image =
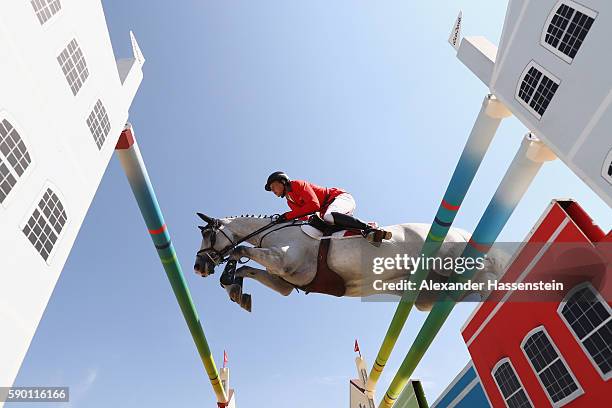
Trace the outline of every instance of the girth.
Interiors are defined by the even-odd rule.
[[[346,288],[344,279],[330,268],[328,264],[327,259],[331,242],[331,238],[329,232],[323,236],[319,243],[317,259],[317,270],[314,278],[309,284],[299,287],[295,286],[307,293],[318,293],[327,294],[339,297],[345,296]]]

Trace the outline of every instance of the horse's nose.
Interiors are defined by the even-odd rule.
[[[196,271],[200,271],[200,265],[199,263],[195,263],[194,266],[194,270]]]

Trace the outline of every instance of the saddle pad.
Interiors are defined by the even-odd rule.
[[[331,239],[341,239],[350,238],[361,237],[360,232],[355,230],[343,230],[335,232],[331,235]],[[301,226],[302,231],[311,238],[319,240],[322,238],[323,234],[321,231],[308,224],[305,224]],[[378,228],[378,224],[375,222],[368,222],[368,226],[369,225],[374,228]]]

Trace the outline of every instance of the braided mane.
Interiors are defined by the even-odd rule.
[[[226,217],[223,217],[227,219],[246,218],[255,218],[264,219],[269,218],[271,219],[274,215],[261,214],[257,215],[251,214],[243,214],[238,216],[238,215]]]

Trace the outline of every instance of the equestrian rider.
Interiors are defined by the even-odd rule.
[[[271,191],[278,197],[286,198],[287,203],[291,210],[280,215],[279,222],[296,219],[306,219],[308,215],[318,212],[324,221],[342,228],[360,230],[365,238],[372,243],[380,243],[383,239],[388,240],[392,237],[391,232],[373,227],[354,217],[355,202],[351,194],[339,188],[328,188],[319,186],[303,180],[291,180],[283,171],[276,171],[269,176],[265,185],[265,191]]]

